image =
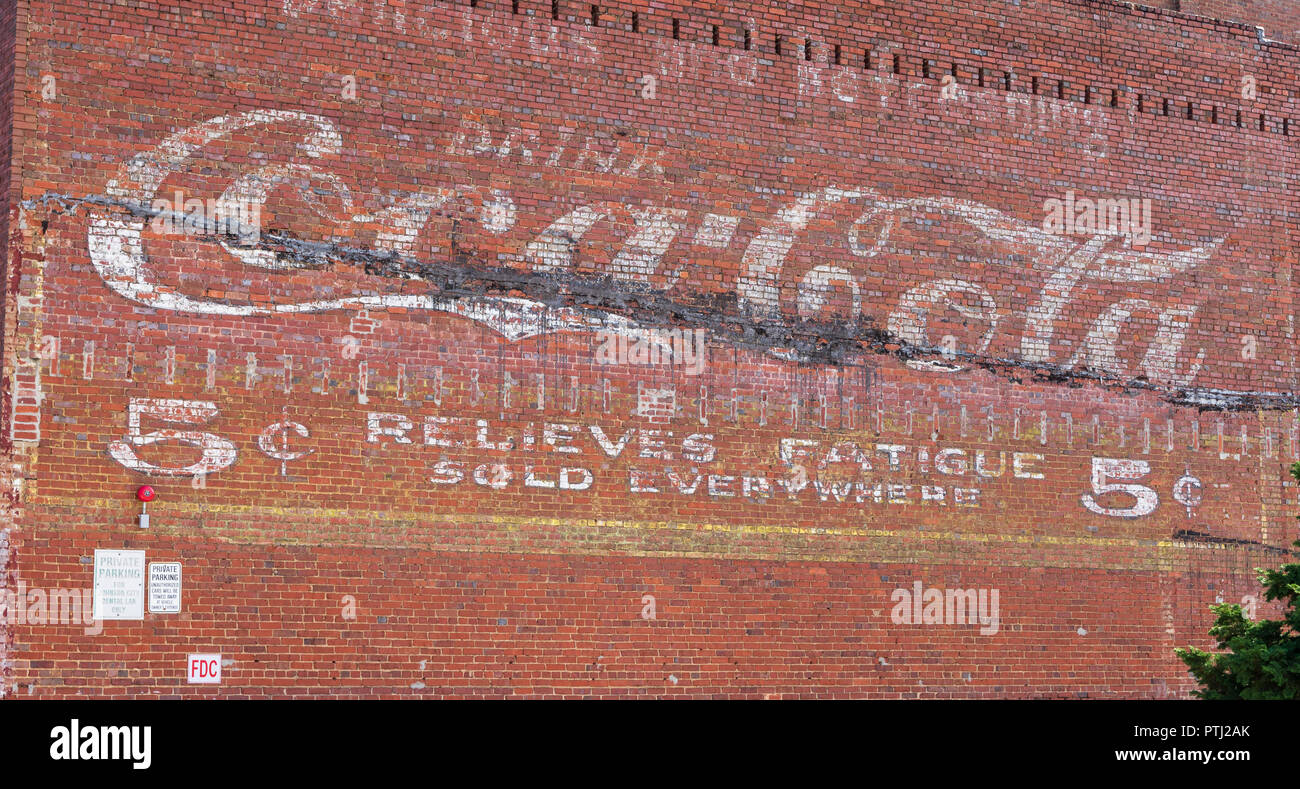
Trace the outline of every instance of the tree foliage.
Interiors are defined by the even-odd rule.
[[[1289,563],[1275,570],[1256,569],[1257,576],[1264,588],[1264,599],[1286,601],[1283,619],[1253,621],[1245,615],[1240,605],[1227,603],[1211,606],[1217,620],[1208,632],[1217,642],[1219,653],[1211,653],[1192,647],[1174,650],[1203,688],[1192,694],[1203,699],[1300,699],[1300,590],[1300,563]],[[1291,474],[1300,481],[1300,462],[1291,467]]]

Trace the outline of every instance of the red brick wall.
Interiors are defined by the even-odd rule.
[[[1300,456],[1293,346],[1294,50],[1260,43],[1248,28],[1118,4],[1086,2],[690,6],[484,0],[477,3],[288,0],[282,4],[19,3],[27,43],[17,62],[15,167],[18,177],[5,340],[11,583],[27,590],[90,589],[95,549],[135,549],[184,566],[183,612],[93,625],[10,622],[5,691],[19,695],[500,695],[1183,696],[1192,688],[1171,649],[1206,640],[1210,603],[1257,594],[1251,567],[1276,563],[1295,534],[1296,496],[1284,469]],[[259,198],[261,236],[256,246],[159,227],[153,215],[174,196]],[[915,585],[998,593],[999,625],[895,623],[895,596]],[[603,356],[602,340],[626,326],[704,330],[708,347],[700,366]],[[1135,200],[1149,220],[1124,239],[1044,225],[1052,200]],[[185,655],[220,651],[227,663],[220,688],[185,684]],[[157,488],[148,531],[137,528],[136,486]]]
[[[12,176],[13,113],[14,103],[14,68],[18,29],[17,18],[18,7],[14,4],[0,9],[0,107],[0,161],[4,162],[0,170],[0,199],[3,203],[3,211],[0,215],[0,237],[9,239],[10,193],[14,183]],[[6,489],[0,501],[0,584],[5,588],[11,588],[15,579],[11,571],[9,537],[12,526],[14,498],[12,483],[16,476],[10,464],[6,463],[6,470],[1,475]],[[0,682],[7,687],[11,677],[9,660],[11,629],[7,620],[0,620]],[[7,402],[11,397],[10,383],[7,375],[0,390],[0,415],[7,421]],[[11,288],[6,276],[6,297],[0,304],[0,317],[7,328]],[[5,435],[0,440],[7,457],[11,449],[9,436]],[[8,331],[0,340],[0,348],[8,349]],[[6,273],[11,269],[6,264]]]
[[[12,183],[10,167],[12,150],[14,66],[17,18],[17,8],[15,3],[0,9],[0,156],[5,165],[0,171],[0,200],[3,200],[3,211],[0,215],[0,230],[3,230],[3,237],[7,238],[9,197],[9,191]]]
[[[1300,43],[1300,12],[1294,3],[1287,0],[1181,0],[1175,8],[1181,12],[1242,23],[1255,27],[1261,27],[1268,39],[1294,44]]]

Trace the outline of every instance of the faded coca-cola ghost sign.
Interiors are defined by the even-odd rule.
[[[888,315],[875,332],[923,356],[943,350],[950,359],[988,360],[993,341],[1015,323],[1014,360],[1026,364],[1082,367],[1171,388],[1192,386],[1206,361],[1204,348],[1185,348],[1197,305],[1160,300],[1153,288],[1187,273],[1212,256],[1223,239],[1198,247],[1141,252],[1119,238],[1101,234],[1081,239],[1052,234],[984,204],[945,197],[895,198],[866,189],[829,186],[795,197],[768,218],[676,206],[597,200],[572,208],[514,244],[507,269],[493,268],[495,279],[514,277],[510,295],[457,291],[437,279],[499,261],[422,260],[418,241],[431,218],[452,209],[473,216],[475,233],[506,238],[520,231],[519,200],[506,189],[476,184],[453,184],[402,197],[377,210],[361,209],[350,185],[328,167],[328,159],[344,150],[344,139],[334,123],[322,116],[293,111],[259,110],[216,118],[178,132],[127,162],[106,188],[106,198],[95,209],[88,240],[94,267],[107,286],[130,301],[158,309],[213,315],[246,316],[392,307],[449,312],[486,325],[512,341],[552,331],[636,330],[665,321],[687,322],[698,313],[678,304],[668,292],[682,278],[681,245],[725,249],[736,245],[742,219],[756,224],[739,257],[733,295],[741,323],[760,327],[773,353],[797,356],[798,322],[821,320],[829,303],[839,304],[841,324],[862,327],[874,313]],[[316,210],[333,222],[377,227],[372,248],[359,251],[338,237],[309,244],[298,240],[287,255],[275,233],[263,233],[258,243],[241,245],[227,236],[217,241],[232,260],[270,279],[326,259],[355,260],[379,276],[435,281],[429,292],[335,292],[329,296],[259,302],[186,293],[158,279],[151,267],[145,230],[162,184],[208,145],[234,134],[284,126],[301,130],[296,157],[240,172],[216,205],[260,206],[275,188],[296,187]],[[1017,305],[1001,303],[976,268],[910,284],[888,305],[869,282],[889,266],[887,259],[926,242],[918,233],[938,221],[959,225],[1005,251],[1001,261],[1018,261],[1023,270],[1001,273],[1036,284],[1037,294]],[[1131,285],[1142,294],[1113,300],[1064,354],[1053,349],[1059,326],[1079,291],[1096,284]],[[623,228],[621,246],[594,278],[577,276],[583,238],[602,222]],[[938,311],[951,311],[978,328],[956,355],[931,334],[931,319]],[[1124,361],[1119,349],[1126,334],[1145,330],[1140,358]],[[943,371],[961,370],[959,365],[916,357],[914,366]],[[636,309],[616,309],[618,292],[641,294]],[[814,227],[819,247],[799,253]],[[321,191],[334,195],[330,209],[312,195]],[[791,257],[812,258],[811,265],[791,267]],[[658,310],[645,308],[647,292],[657,297]]]

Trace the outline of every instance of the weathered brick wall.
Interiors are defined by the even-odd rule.
[[[12,173],[13,107],[14,68],[18,26],[17,4],[6,4],[0,11],[0,163],[0,200],[3,204],[3,212],[0,216],[0,238],[9,239],[9,218],[10,192],[13,185]],[[4,491],[0,498],[0,586],[11,588],[14,578],[11,570],[9,540],[12,526],[13,484],[17,476],[11,466],[9,457],[11,446],[9,435],[0,438],[6,457],[0,476],[0,487]],[[6,620],[0,618],[0,685],[6,690],[0,690],[0,696],[5,695],[10,681],[10,648],[11,628]],[[8,326],[7,312],[10,299],[6,297],[0,304],[0,322]],[[7,376],[0,390],[0,403],[9,397],[9,384]],[[0,414],[5,413],[5,406],[0,404]],[[7,342],[0,340],[0,347],[7,346]]]
[[[493,695],[1180,696],[1191,687],[1171,649],[1206,640],[1210,603],[1257,594],[1251,567],[1277,563],[1296,534],[1296,495],[1284,470],[1300,455],[1293,331],[1295,52],[1237,25],[1100,2],[678,5],[288,0],[239,4],[19,3],[13,231],[7,257],[5,438],[14,464],[9,565],[25,590],[89,589],[94,549],[137,549],[184,566],[184,610],[127,622],[10,624],[6,692],[21,695]],[[998,625],[896,623],[897,596],[915,586],[997,593]],[[172,204],[222,199],[259,208],[256,240],[165,225]],[[1049,221],[1054,203],[1135,199],[1128,236]],[[220,688],[185,684],[185,655],[219,651],[228,663]],[[640,358],[645,330],[666,330],[677,357]],[[157,488],[148,531],[137,528],[137,485]]]
[[[9,193],[11,185],[11,172],[8,164],[11,160],[11,152],[13,121],[13,103],[15,40],[17,21],[17,4],[6,4],[0,11],[0,161],[6,162],[6,166],[0,169],[0,200],[4,209],[3,216],[0,220],[0,228],[3,232],[3,237],[7,238],[8,221]]]
[[[1173,8],[1185,13],[1199,15],[1217,19],[1238,22],[1263,29],[1266,37],[1272,40],[1294,44],[1300,43],[1300,9],[1291,0],[1180,0]]]

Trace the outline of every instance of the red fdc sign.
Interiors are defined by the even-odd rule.
[[[188,679],[189,684],[219,684],[221,680],[221,654],[190,654],[187,661]]]

